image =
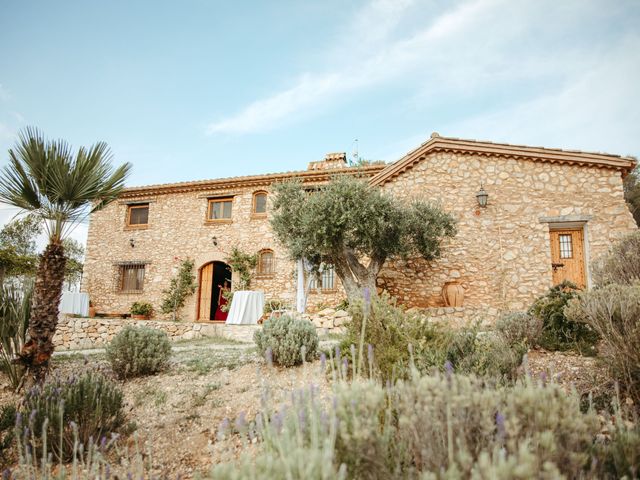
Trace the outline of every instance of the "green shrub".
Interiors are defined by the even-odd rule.
[[[171,354],[171,345],[165,332],[153,328],[127,326],[116,335],[106,349],[106,355],[115,374],[120,378],[127,378],[146,375],[152,375],[167,368]]]
[[[319,340],[315,327],[309,320],[298,319],[285,315],[278,318],[272,318],[264,322],[262,329],[254,332],[254,340],[261,355],[267,355],[269,350],[274,363],[284,366],[293,366],[303,362],[302,351],[304,348],[304,361],[312,360],[316,357]]]
[[[492,377],[496,379],[515,380],[518,367],[522,364],[522,359],[527,350],[526,346],[520,343],[510,344],[503,338],[490,332],[480,332],[475,328],[468,328],[455,333],[447,349],[447,358],[455,372],[465,374],[472,374],[485,377]]]
[[[409,346],[413,352],[415,366],[421,371],[443,366],[446,360],[446,349],[451,340],[452,333],[439,325],[430,321],[416,313],[408,313],[398,308],[388,297],[384,296],[372,301],[366,317],[364,345],[372,345],[372,355],[368,353],[368,359],[362,362],[365,376],[381,377],[382,381],[406,378],[410,375],[411,356]],[[362,323],[365,318],[363,306],[355,304],[350,309],[352,320],[346,324],[346,334],[340,346],[344,355],[349,356],[351,345],[359,346],[360,342]],[[369,372],[369,363],[372,367],[374,372]],[[349,357],[350,362],[355,360]]]
[[[553,287],[543,296],[539,297],[529,309],[529,313],[542,320],[543,326],[539,342],[540,346],[551,351],[558,351],[575,350],[583,354],[594,355],[598,337],[591,327],[582,322],[572,321],[565,316],[565,308],[571,300],[578,296],[579,290],[573,283],[565,281]]]
[[[597,285],[605,285],[614,283],[621,284],[630,284],[640,281],[640,231],[636,231],[622,239],[613,246],[608,253],[594,262],[592,270],[594,280]]]
[[[612,375],[620,384],[636,403],[640,405],[640,283],[633,285],[618,285],[614,284],[582,293],[578,298],[574,299],[566,310],[566,316],[574,322],[586,324],[596,332],[602,340],[603,347],[600,353]]]
[[[130,308],[130,312],[132,315],[136,315],[151,316],[153,312],[153,308],[151,304],[146,302],[134,302]]]
[[[495,325],[497,333],[510,345],[523,345],[529,348],[537,346],[542,332],[543,324],[542,319],[527,312],[510,312],[500,316]]]
[[[100,373],[94,372],[86,372],[80,375],[65,378],[52,377],[42,386],[36,386],[26,393],[21,410],[22,414],[17,423],[21,423],[25,427],[23,442],[29,444],[36,452],[42,449],[46,440],[47,447],[58,459],[67,460],[72,457],[76,441],[88,448],[91,443],[99,443],[103,437],[118,431],[125,423],[123,394],[119,386]]]
[[[22,290],[12,285],[5,285],[0,288],[0,369],[7,374],[11,387],[16,389],[19,385],[25,369],[21,364],[14,362],[26,341],[33,289],[29,284]]]
[[[365,369],[364,375],[380,377],[384,380],[407,379],[411,374],[411,361],[420,373],[426,373],[436,369],[443,370],[447,361],[455,371],[461,373],[473,373],[478,375],[514,378],[526,349],[521,344],[510,345],[499,337],[481,332],[476,327],[457,330],[450,329],[438,323],[430,322],[418,313],[407,313],[383,297],[373,301],[366,319],[365,344],[372,345],[372,351],[366,354],[373,357],[370,363],[368,358],[362,362]],[[352,321],[347,324],[347,333],[341,344],[341,352],[352,362],[350,355],[351,345],[359,345],[362,323],[364,316],[362,308],[352,308]],[[369,373],[369,362],[375,371]]]

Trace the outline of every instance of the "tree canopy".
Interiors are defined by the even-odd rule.
[[[456,231],[454,218],[433,203],[419,200],[406,204],[391,197],[378,188],[369,186],[365,180],[343,175],[334,177],[331,181],[315,190],[306,190],[302,184],[296,181],[286,182],[276,185],[271,224],[278,239],[288,250],[291,257],[295,259],[305,258],[317,269],[323,263],[333,265],[350,298],[357,298],[366,286],[372,294],[376,295],[376,279],[386,260],[414,256],[420,256],[427,260],[432,260],[440,256],[442,238],[455,236]]]
[[[36,240],[42,230],[40,220],[36,217],[32,215],[27,216],[13,220],[4,226],[0,232],[0,277],[7,275],[11,276],[30,275],[35,275],[36,268],[38,260]]]

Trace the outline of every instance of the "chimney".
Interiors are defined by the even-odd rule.
[[[323,161],[316,161],[310,162],[308,166],[308,170],[325,170],[345,168],[348,167],[346,156],[346,152],[338,152],[334,153],[327,153]]]

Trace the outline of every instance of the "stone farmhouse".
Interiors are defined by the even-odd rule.
[[[442,137],[434,133],[429,140],[393,163],[350,168],[344,154],[329,154],[323,161],[313,162],[303,171],[126,188],[119,200],[91,216],[82,289],[88,293],[98,313],[126,313],[134,301],[152,302],[159,319],[163,294],[182,259],[194,259],[198,288],[182,311],[182,320],[208,322],[214,319],[220,285],[236,280],[224,260],[235,245],[245,252],[258,254],[259,261],[252,282],[252,289],[264,291],[267,299],[282,299],[295,306],[296,266],[275,239],[269,225],[269,199],[274,183],[296,178],[313,189],[338,174],[359,175],[403,202],[419,198],[439,202],[443,209],[454,215],[458,222],[458,235],[445,243],[442,258],[430,263],[417,259],[387,263],[379,279],[379,287],[409,307],[430,307],[434,316],[468,319],[495,317],[498,311],[523,309],[555,283],[568,279],[586,288],[591,284],[590,263],[609,248],[613,241],[637,228],[623,198],[623,179],[635,166],[635,160],[617,155],[504,144]],[[309,295],[310,309],[338,304],[345,296],[333,270],[328,265]],[[444,284],[459,284],[465,299],[448,309],[442,294]]]

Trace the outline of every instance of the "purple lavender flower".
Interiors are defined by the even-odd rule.
[[[21,426],[22,422],[22,413],[20,412],[18,412],[16,416],[16,427],[18,428]]]
[[[105,479],[108,480],[110,478],[111,472],[110,468],[110,464],[107,463],[105,467]]]
[[[344,373],[346,374],[348,373],[349,363],[347,358],[344,358],[342,362],[343,370],[344,368]]]
[[[336,346],[335,349],[335,355],[337,364],[339,365],[341,361],[341,351],[339,346]]]
[[[368,349],[367,353],[368,357],[368,361],[372,364],[374,360],[374,350],[372,344],[368,344]]]
[[[34,409],[30,412],[29,422],[31,425],[34,421],[37,414],[37,411]]]
[[[298,419],[301,431],[305,432],[304,431],[306,427],[306,412],[305,408],[300,408],[298,412]]]
[[[246,426],[246,422],[245,413],[243,410],[238,416],[235,422],[235,426],[238,431],[239,431],[243,430]]]
[[[2,476],[3,480],[9,480],[11,477],[12,473],[10,469],[8,468],[4,470]]]
[[[495,419],[496,423],[497,431],[497,436],[500,443],[504,441],[506,433],[505,423],[505,419],[504,415],[500,412],[497,412]]]
[[[77,429],[77,425],[74,421],[71,421],[70,420],[69,425],[73,430]]]
[[[100,448],[103,449],[106,447],[106,436],[102,436],[100,442]]]
[[[320,356],[321,366],[321,370],[324,371],[326,370],[326,355],[323,351]]]
[[[366,286],[363,290],[365,306],[369,306],[371,302],[371,293],[369,288],[367,287]]]

